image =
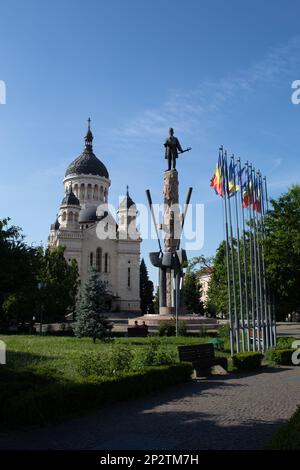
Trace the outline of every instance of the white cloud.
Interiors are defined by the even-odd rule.
[[[145,110],[136,116],[122,127],[111,130],[112,134],[118,137],[118,141],[153,141],[164,136],[169,125],[175,127],[177,132],[188,134],[197,131],[198,139],[205,140],[206,130],[214,124],[220,111],[227,101],[241,93],[250,93],[262,85],[279,83],[283,77],[295,64],[299,64],[300,36],[296,36],[287,43],[277,48],[273,48],[265,58],[246,69],[237,71],[233,74],[215,81],[203,81],[193,90],[173,90],[169,92],[167,97],[160,107]]]

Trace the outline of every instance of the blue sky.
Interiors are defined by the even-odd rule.
[[[115,205],[129,183],[131,196],[138,202],[145,202],[145,189],[151,188],[154,202],[161,202],[164,163],[162,143],[169,127],[173,127],[183,146],[192,146],[192,152],[183,156],[179,162],[181,198],[185,197],[188,186],[194,186],[193,202],[205,203],[205,243],[198,254],[212,255],[223,236],[221,203],[208,186],[217,156],[217,148],[222,144],[244,160],[250,160],[268,176],[270,193],[274,198],[300,179],[299,140],[300,107],[291,103],[291,83],[300,77],[300,37],[299,24],[300,6],[298,1],[214,0],[85,0],[13,1],[1,3],[0,22],[0,79],[5,81],[7,89],[7,103],[0,106],[0,217],[10,216],[13,223],[22,227],[29,243],[46,242],[50,224],[54,221],[63,193],[62,180],[66,167],[82,150],[87,118],[91,115],[95,154],[106,164],[111,177],[110,202]],[[142,253],[148,264],[148,252],[157,248],[155,242],[145,241],[142,246]],[[156,272],[150,268],[152,279],[156,278]]]

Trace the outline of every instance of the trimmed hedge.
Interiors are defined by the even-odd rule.
[[[255,370],[261,367],[261,362],[263,358],[263,354],[262,354],[258,352],[240,352],[242,353],[237,353],[232,356],[232,358],[233,366],[237,368],[239,370],[246,371]]]
[[[290,337],[279,337],[277,340],[277,344],[276,349],[292,349],[292,345],[295,341],[299,341],[300,339],[300,338]]]
[[[287,349],[273,348],[269,350],[267,354],[267,358],[269,361],[278,365],[284,365],[289,366],[293,365],[292,360],[292,355],[295,351],[295,349],[291,349],[291,348]]]
[[[300,406],[290,419],[289,419],[287,423],[283,424],[270,440],[265,447],[266,449],[271,450],[300,450]]]
[[[69,382],[31,373],[27,371],[19,372],[11,370],[1,371],[0,378],[1,387],[0,392],[0,421],[6,424],[22,425],[43,424],[58,420],[72,414],[99,407],[105,404],[138,397],[190,379],[192,372],[191,364],[181,363],[169,366],[151,367],[142,372],[131,373],[125,373],[121,376],[101,378],[94,376],[79,381]]]

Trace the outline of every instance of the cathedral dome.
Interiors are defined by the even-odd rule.
[[[80,175],[84,174],[89,176],[89,174],[94,175],[100,176],[109,179],[109,174],[105,166],[96,156],[93,152],[92,142],[93,140],[93,135],[90,128],[90,121],[89,119],[88,129],[87,133],[85,137],[85,148],[83,152],[70,164],[66,171],[65,176],[69,176],[73,174]]]

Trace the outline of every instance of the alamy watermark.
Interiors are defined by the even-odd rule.
[[[300,340],[295,340],[292,344],[292,348],[295,349],[295,350],[292,355],[292,361],[293,365],[299,365],[300,363]]]
[[[291,88],[294,90],[291,96],[291,102],[295,105],[299,105],[300,103],[300,80],[294,80],[291,85]]]
[[[2,105],[6,104],[6,83],[2,80],[0,80],[0,105]]]
[[[110,239],[129,240],[136,240],[140,239],[147,240],[153,240],[157,239],[156,231],[152,220],[150,211],[146,205],[137,203],[136,205],[129,208],[126,213],[120,214],[117,218],[118,210],[111,204],[105,203],[99,205],[97,209],[98,222],[96,230],[97,236],[100,240]],[[202,249],[204,242],[204,204],[196,203],[198,204],[189,204],[183,225],[182,215],[184,211],[184,207],[177,204],[169,206],[161,204],[153,204],[152,208],[157,222],[157,228],[160,233],[161,239],[184,239],[185,247],[189,251]]]

